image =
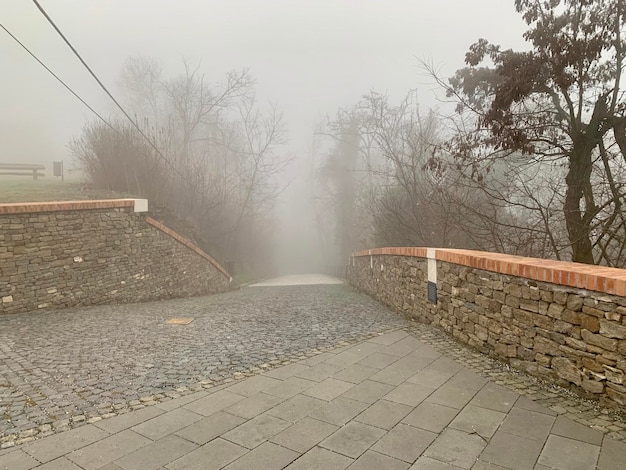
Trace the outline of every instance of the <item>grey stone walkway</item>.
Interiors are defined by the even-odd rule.
[[[192,469],[349,469],[400,470],[514,469],[609,470],[626,469],[626,444],[562,416],[467,369],[405,331],[399,330],[340,348],[226,385],[206,390],[35,441],[0,453],[0,469],[103,469],[107,470]]]
[[[113,305],[24,314],[0,315],[0,448],[125,412],[220,383],[248,373],[259,373],[262,365],[273,365],[300,357],[303,353],[336,346],[342,341],[354,341],[375,333],[407,325],[406,321],[366,296],[356,293],[347,285],[308,285],[287,287],[251,288],[219,295],[139,304]],[[167,325],[166,321],[174,317],[191,317],[194,321],[188,325]]]

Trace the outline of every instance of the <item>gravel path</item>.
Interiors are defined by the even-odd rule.
[[[311,285],[282,287],[256,287],[214,296],[128,305],[113,305],[16,315],[0,315],[0,443],[63,430],[116,413],[139,408],[163,396],[174,396],[177,392],[212,382],[217,383],[272,361],[276,363],[307,351],[326,348],[344,341],[353,341],[373,333],[406,326],[407,322],[375,301],[345,285]],[[166,321],[173,317],[190,317],[194,319],[190,325],[166,325]]]

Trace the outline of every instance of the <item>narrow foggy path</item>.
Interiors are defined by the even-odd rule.
[[[272,287],[285,286],[308,285],[328,285],[343,284],[342,280],[334,277],[322,274],[293,274],[279,277],[252,284],[249,287]]]

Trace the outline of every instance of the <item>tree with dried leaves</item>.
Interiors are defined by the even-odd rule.
[[[481,179],[495,163],[510,157],[526,156],[529,165],[553,164],[563,168],[563,194],[561,206],[572,261],[623,266],[626,261],[626,218],[623,212],[626,167],[626,103],[622,81],[626,48],[626,0],[515,0],[515,6],[530,28],[524,33],[531,50],[519,52],[503,49],[482,39],[471,46],[465,60],[468,67],[458,70],[449,83],[448,94],[458,100],[457,113],[475,123],[472,129],[463,128],[446,147],[475,181]]]

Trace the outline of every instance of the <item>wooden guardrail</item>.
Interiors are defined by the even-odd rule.
[[[39,172],[45,170],[45,166],[40,164],[22,164],[4,163],[0,163],[0,175],[25,176],[32,176],[33,180],[37,180],[40,176],[42,177],[46,175]]]

